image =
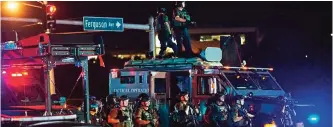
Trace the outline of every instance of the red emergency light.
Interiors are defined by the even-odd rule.
[[[47,13],[52,15],[53,14],[56,12],[56,7],[53,5],[47,5],[46,9]]]

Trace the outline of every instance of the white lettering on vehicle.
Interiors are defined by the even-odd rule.
[[[119,92],[123,93],[127,92],[125,93],[148,93],[149,91],[149,89],[113,89],[113,93],[114,92],[120,93]]]

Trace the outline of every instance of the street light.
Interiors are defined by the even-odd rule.
[[[11,10],[17,10],[20,4],[21,5],[37,8],[42,9],[42,7],[40,6],[38,6],[26,3],[13,1],[9,1],[8,3],[7,1],[7,8]]]
[[[11,10],[16,10],[18,7],[18,3],[16,2],[10,1],[12,2],[8,2],[7,4],[7,8]]]

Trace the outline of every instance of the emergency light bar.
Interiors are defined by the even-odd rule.
[[[245,70],[267,70],[265,71],[269,70],[267,71],[273,71],[273,68],[262,68],[248,67],[233,67],[225,66],[222,68],[227,69],[232,69]]]

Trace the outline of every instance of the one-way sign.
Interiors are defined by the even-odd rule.
[[[84,31],[108,31],[123,32],[124,30],[123,22],[123,18],[107,17],[96,17],[84,16],[83,19],[83,25]]]

